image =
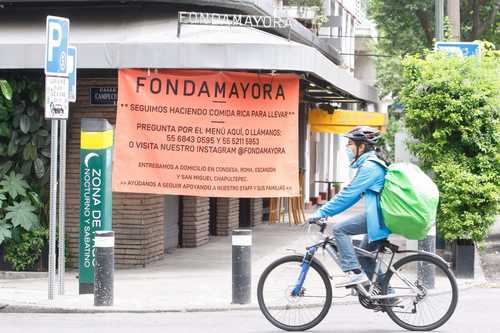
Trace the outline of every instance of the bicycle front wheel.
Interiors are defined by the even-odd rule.
[[[458,299],[458,290],[456,280],[452,273],[444,262],[438,258],[425,254],[416,254],[401,259],[393,265],[395,272],[388,270],[381,294],[394,294],[395,298],[388,301],[386,309],[388,315],[396,324],[408,330],[417,331],[427,331],[436,329],[446,323],[452,315],[456,307]],[[407,296],[412,294],[416,296]]]
[[[332,287],[327,273],[317,262],[312,261],[299,295],[293,297],[292,292],[298,280],[301,270],[302,256],[292,255],[279,259],[268,266],[260,277],[257,290],[259,307],[266,318],[275,326],[281,329],[289,331],[303,331],[311,328],[319,324],[329,311],[332,301]]]

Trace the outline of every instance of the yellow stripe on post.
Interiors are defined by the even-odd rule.
[[[101,132],[81,132],[81,149],[103,149],[111,147],[113,144],[113,130],[108,130]]]
[[[331,114],[318,108],[309,111],[309,122],[312,132],[322,132],[340,134],[345,134],[354,127],[362,125],[373,127],[385,132],[386,120],[386,115],[381,113],[373,112],[356,111],[340,110],[336,110]]]

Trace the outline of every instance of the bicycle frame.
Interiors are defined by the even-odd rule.
[[[458,285],[449,267],[443,259],[429,252],[402,249],[385,239],[369,246],[362,245],[354,246],[354,251],[367,271],[374,269],[375,275],[368,280],[363,276],[364,284],[347,285],[344,290],[344,284],[335,285],[335,277],[343,266],[342,252],[335,240],[334,236],[325,232],[328,225],[326,220],[310,219],[306,226],[317,225],[320,229],[317,238],[308,243],[301,255],[295,251],[293,255],[287,255],[270,263],[260,276],[257,291],[259,307],[264,315],[274,326],[287,331],[304,331],[316,326],[326,317],[332,305],[333,298],[355,297],[364,308],[377,312],[385,312],[398,326],[411,331],[429,331],[438,328],[449,320],[456,308],[458,299]],[[315,256],[318,250],[338,264],[338,268],[325,264],[329,259]],[[334,293],[333,287],[339,288],[340,293]],[[363,260],[367,261],[367,268]]]
[[[398,298],[410,298],[417,297],[421,292],[417,286],[416,286],[392,266],[393,259],[396,253],[428,253],[421,251],[409,251],[411,250],[399,251],[397,246],[388,243],[383,245],[376,251],[370,252],[354,245],[355,253],[359,256],[367,257],[375,260],[376,264],[374,272],[379,272],[383,264],[387,270],[390,269],[393,273],[405,283],[414,292],[405,294],[397,294]],[[299,296],[312,261],[316,252],[320,248],[324,248],[338,266],[340,266],[340,262],[337,254],[338,250],[335,241],[330,237],[326,237],[323,241],[306,248],[306,253],[301,264],[301,270],[294,288],[292,291],[292,296]],[[368,291],[364,286],[360,285],[356,286],[357,291],[361,293],[367,298],[371,300],[380,300],[394,298],[396,294],[380,295],[374,294],[375,283],[378,275],[374,273]],[[384,253],[386,246],[391,252],[391,258],[388,265],[382,258],[379,258],[379,254]],[[331,280],[332,276],[328,274]]]

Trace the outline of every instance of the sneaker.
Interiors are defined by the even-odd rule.
[[[344,280],[339,282],[340,283],[336,283],[335,287],[348,287],[356,285],[364,284],[368,282],[369,282],[369,280],[367,276],[364,272],[357,274],[352,271],[348,271],[350,272],[347,272]]]

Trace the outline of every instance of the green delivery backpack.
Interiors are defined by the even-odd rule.
[[[384,186],[381,195],[381,209],[385,224],[392,233],[398,234],[413,240],[420,240],[425,238],[429,230],[435,223],[437,209],[439,198],[439,192],[437,187],[431,179],[416,165],[409,163],[395,163],[388,166]],[[380,160],[373,160],[380,163]]]

